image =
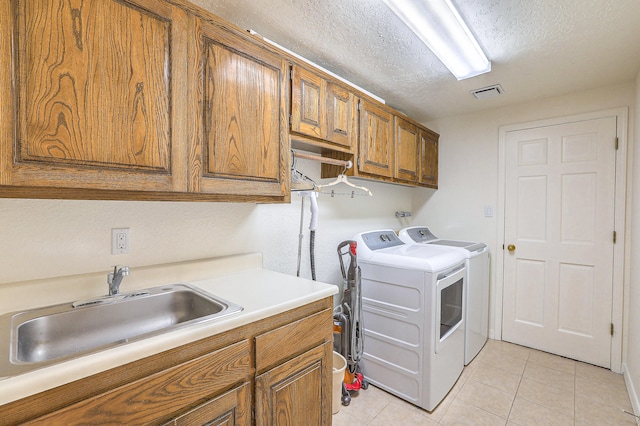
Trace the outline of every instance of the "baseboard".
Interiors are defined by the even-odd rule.
[[[623,362],[623,372],[625,383],[627,390],[634,412],[636,416],[640,416],[640,401],[636,386],[634,384],[627,364]],[[639,426],[640,424],[640,418],[636,417],[636,421]]]

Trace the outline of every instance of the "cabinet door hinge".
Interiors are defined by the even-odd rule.
[[[619,139],[617,136],[615,139],[615,149],[618,150],[619,148]]]
[[[617,232],[615,231],[613,231],[613,243],[615,244],[617,241]]]
[[[612,322],[610,325],[610,333],[612,337],[614,334],[614,325]]]

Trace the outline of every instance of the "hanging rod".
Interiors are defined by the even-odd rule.
[[[353,165],[352,161],[348,160],[347,161],[325,157],[320,156],[322,155],[307,154],[292,150],[292,155],[297,158],[305,159],[309,160],[318,161],[322,163],[336,165],[345,167],[345,169],[350,169]]]

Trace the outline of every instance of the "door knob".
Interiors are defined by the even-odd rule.
[[[509,244],[507,247],[508,251],[510,252],[514,252],[516,248],[517,247],[513,244]]]

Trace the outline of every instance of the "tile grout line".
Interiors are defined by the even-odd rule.
[[[521,373],[520,372],[520,376],[516,390],[514,396],[514,398],[511,405],[507,419],[507,424],[508,424],[511,413],[520,388],[524,375],[524,373],[529,362],[530,353],[528,353],[526,358],[524,367]]]

